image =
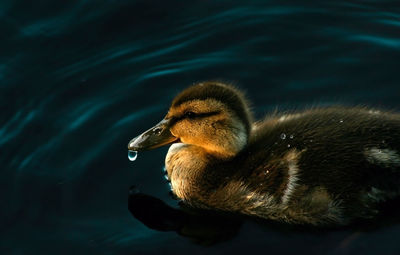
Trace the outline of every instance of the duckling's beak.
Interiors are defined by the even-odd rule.
[[[174,142],[178,140],[178,138],[173,136],[170,131],[170,127],[171,121],[168,119],[164,119],[153,127],[136,137],[131,140],[128,145],[128,150],[138,151],[154,149]]]

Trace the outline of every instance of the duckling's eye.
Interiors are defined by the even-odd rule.
[[[187,118],[192,118],[196,117],[196,113],[195,113],[191,111],[186,111],[188,112],[185,112],[184,116]]]

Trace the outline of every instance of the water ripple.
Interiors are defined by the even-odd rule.
[[[35,116],[37,111],[33,110],[29,112],[28,112],[25,117],[21,119],[22,112],[20,111],[15,114],[13,118],[6,123],[0,130],[0,146],[4,145],[6,143],[13,138],[17,137],[22,131],[26,126],[29,122],[30,123]]]
[[[88,105],[86,105],[77,110],[73,115],[75,115],[74,120],[69,123],[68,127],[70,130],[75,129],[79,127],[80,126],[103,108],[109,104],[109,102],[105,102],[101,103],[97,102],[92,102]]]
[[[73,75],[79,72],[83,72],[84,71],[109,62],[126,55],[131,54],[140,48],[136,45],[125,45],[127,46],[114,48],[96,55],[92,56],[89,58],[83,58],[76,62],[72,64],[57,70],[57,75],[64,77]]]
[[[348,40],[353,41],[357,41],[366,42],[379,45],[380,46],[388,47],[391,48],[396,49],[400,48],[400,38],[386,38],[381,36],[365,35],[358,35],[356,36],[352,36],[348,38]]]
[[[250,7],[246,6],[246,7],[235,8],[218,13],[212,16],[208,16],[205,18],[191,22],[183,26],[182,25],[182,29],[193,29],[198,26],[209,24],[214,26],[218,24],[232,22],[232,19],[235,19],[243,21],[242,19],[250,18],[253,19],[257,19],[257,17],[264,17],[264,20],[259,20],[267,23],[268,19],[265,19],[272,16],[287,15],[302,13],[323,13],[327,11],[327,10],[320,8],[308,8],[301,6],[271,6],[268,8],[264,8]]]
[[[152,106],[142,110],[137,111],[129,115],[122,118],[115,123],[111,128],[111,130],[116,128],[120,128],[122,126],[127,125],[136,120],[144,116],[155,112],[163,108],[163,106],[159,105],[155,106]]]
[[[398,27],[400,27],[400,20],[396,20],[384,19],[380,19],[382,20],[377,20],[377,22],[384,24],[393,26]]]

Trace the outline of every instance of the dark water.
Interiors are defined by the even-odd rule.
[[[0,5],[0,163],[1,167],[0,190],[0,254],[146,254],[165,253],[220,254],[260,250],[264,254],[284,253],[333,254],[400,254],[400,225],[384,227],[372,232],[334,231],[323,234],[277,232],[248,222],[234,240],[208,248],[200,247],[173,233],[161,233],[149,230],[131,216],[127,209],[127,190],[134,183],[144,192],[157,196],[173,205],[161,173],[166,148],[140,154],[134,163],[128,161],[126,146],[129,140],[161,119],[166,112],[169,102],[178,91],[197,80],[218,79],[231,82],[246,90],[258,118],[278,107],[283,110],[336,103],[351,105],[360,104],[400,110],[400,5],[398,1],[252,1],[158,1],[53,1],[1,0]]]

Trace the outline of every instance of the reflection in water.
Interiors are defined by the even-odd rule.
[[[203,250],[172,233],[159,233],[148,229],[130,216],[126,200],[128,189],[132,184],[172,205],[163,176],[157,171],[163,166],[165,149],[140,154],[142,159],[132,164],[126,158],[126,141],[166,114],[167,105],[178,91],[196,81],[214,79],[230,81],[245,89],[253,102],[256,115],[260,117],[278,107],[282,110],[340,102],[346,104],[364,104],[379,107],[399,109],[399,91],[398,61],[400,57],[399,26],[400,10],[398,4],[387,1],[340,1],[312,3],[307,2],[255,1],[248,3],[193,1],[162,2],[132,1],[43,1],[39,2],[5,0],[0,3],[0,16],[2,29],[0,75],[0,160],[2,177],[0,181],[1,221],[1,254],[53,253],[120,254],[151,254],[161,249],[167,253]],[[286,253],[297,252],[332,253],[349,234],[346,230],[317,235],[302,233],[284,233],[246,223],[234,241],[208,248],[207,253],[248,252],[249,245],[254,250]],[[388,253],[398,253],[397,239],[399,228],[396,224],[358,236],[342,249],[349,253],[373,254],[380,252],[383,245]],[[133,168],[141,171],[128,171]]]

